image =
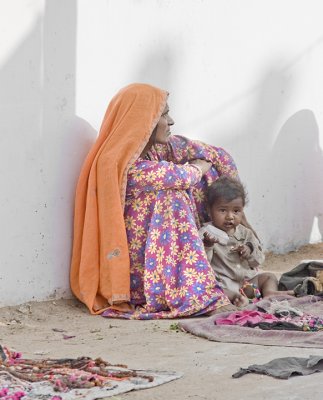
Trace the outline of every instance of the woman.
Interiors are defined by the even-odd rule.
[[[170,127],[174,123],[169,115],[167,101],[168,93],[146,84],[132,84],[121,90],[112,100],[105,115],[98,138],[85,161],[76,190],[73,253],[71,271],[71,287],[74,294],[87,305],[90,311],[104,316],[141,319],[170,318],[206,314],[230,303],[217,283],[204,251],[203,244],[198,235],[198,229],[206,217],[204,193],[207,186],[222,174],[238,177],[233,160],[224,150],[178,136],[170,136]]]

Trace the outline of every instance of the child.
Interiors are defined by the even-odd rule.
[[[257,298],[277,294],[293,294],[293,291],[278,292],[278,281],[273,273],[258,273],[258,267],[264,262],[265,258],[259,241],[252,230],[241,224],[244,217],[244,208],[246,201],[246,193],[242,184],[234,178],[222,176],[209,187],[208,194],[208,205],[211,222],[204,224],[199,232],[205,246],[207,257],[216,274],[218,279],[230,301],[237,307],[244,307],[249,303],[249,299]]]

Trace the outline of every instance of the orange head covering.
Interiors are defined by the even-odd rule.
[[[110,306],[125,310],[125,302],[130,301],[130,264],[127,239],[123,213],[128,169],[131,164],[138,158],[148,141],[165,107],[167,99],[167,92],[146,84],[132,84],[119,91],[109,104],[97,139],[86,159],[80,175],[76,191],[74,225],[74,239],[70,278],[72,291],[89,309],[93,313],[99,313]]]

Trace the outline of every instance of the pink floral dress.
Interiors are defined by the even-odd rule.
[[[203,244],[198,234],[198,229],[202,223],[208,220],[205,204],[205,193],[207,186],[221,175],[237,176],[236,166],[230,155],[222,149],[178,136],[171,136],[168,146],[156,145],[145,159],[140,158],[129,168],[124,215],[129,247],[131,282],[131,303],[134,307],[134,313],[121,313],[111,310],[105,311],[102,315],[108,317],[139,319],[173,318],[202,315],[230,302],[216,281],[214,273],[207,260]],[[200,169],[186,162],[196,158],[205,159],[212,162],[213,166],[206,175],[202,178]]]

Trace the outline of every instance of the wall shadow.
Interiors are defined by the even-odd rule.
[[[55,293],[59,295],[69,291],[69,270],[71,246],[73,210],[75,186],[84,158],[95,138],[97,133],[89,124],[75,115],[75,88],[77,1],[49,0],[45,3],[43,15],[39,15],[32,28],[0,70],[0,120],[2,153],[0,163],[2,184],[1,205],[1,221],[8,228],[0,234],[5,251],[1,254],[2,273],[6,289],[2,294],[3,299],[7,299],[6,305],[20,303],[35,298],[39,300]]]
[[[209,131],[214,133],[214,122],[221,112],[227,112],[252,96],[253,100],[246,113],[239,118],[239,124],[233,124],[221,132],[221,145],[232,154],[237,163],[240,176],[247,189],[250,201],[246,210],[247,215],[263,242],[266,249],[281,253],[294,250],[301,245],[316,241],[312,231],[316,230],[316,240],[323,234],[322,208],[323,200],[322,174],[323,166],[323,157],[319,142],[319,129],[313,112],[309,110],[301,110],[292,115],[282,126],[291,99],[297,86],[296,76],[286,69],[277,69],[274,62],[264,73],[259,83],[221,108],[214,110],[215,115],[208,114],[211,120]],[[208,134],[215,139],[212,144],[219,145],[215,135]]]
[[[276,69],[274,61],[263,73],[261,78],[255,86],[231,104],[226,104],[228,108],[238,106],[237,102],[249,102],[250,105],[243,115],[239,117],[238,123],[230,125],[222,135],[221,146],[225,147],[234,158],[237,163],[240,177],[247,189],[249,201],[246,210],[247,217],[261,239],[265,248],[271,249],[272,245],[270,240],[274,228],[271,219],[273,205],[276,201],[277,185],[268,185],[268,176],[272,167],[271,150],[280,127],[280,123],[289,103],[289,98],[293,95],[294,83],[289,73]],[[253,100],[249,100],[251,95]]]
[[[323,197],[323,188],[321,183],[323,167],[323,156],[319,141],[319,128],[313,112],[309,110],[301,110],[293,114],[281,127],[282,116],[286,115],[289,101],[292,97],[297,84],[291,74],[286,70],[279,70],[272,68],[265,73],[257,92],[254,103],[254,107],[250,108],[249,114],[245,116],[246,122],[238,127],[231,128],[228,137],[234,138],[234,148],[239,150],[242,168],[239,170],[242,181],[246,184],[250,199],[250,204],[246,214],[251,216],[252,224],[260,235],[267,249],[279,253],[283,253],[293,250],[312,241],[319,241],[323,231],[322,211]],[[316,239],[313,235],[313,226],[316,230]]]
[[[279,187],[280,191],[272,205],[271,212],[272,216],[271,223],[274,227],[279,225],[280,229],[273,232],[270,241],[272,247],[284,248],[286,252],[314,240],[322,239],[323,227],[323,217],[322,213],[323,195],[322,177],[323,165],[323,154],[319,142],[319,128],[314,113],[310,110],[300,110],[289,118],[281,128],[271,152],[270,159],[270,173],[268,183],[268,187]],[[313,226],[315,222],[318,237],[313,239]]]
[[[68,282],[69,265],[71,253],[72,227],[75,188],[82,164],[89,149],[95,140],[97,133],[93,127],[75,114],[76,66],[77,1],[73,0],[68,2],[51,0],[46,2],[43,32],[43,69],[44,73],[43,86],[43,131],[45,144],[44,155],[47,173],[51,177],[50,186],[51,197],[49,203],[52,209],[52,214],[48,213],[48,222],[53,228],[56,236],[60,240],[50,240],[51,254],[57,253],[61,255],[65,277]]]

